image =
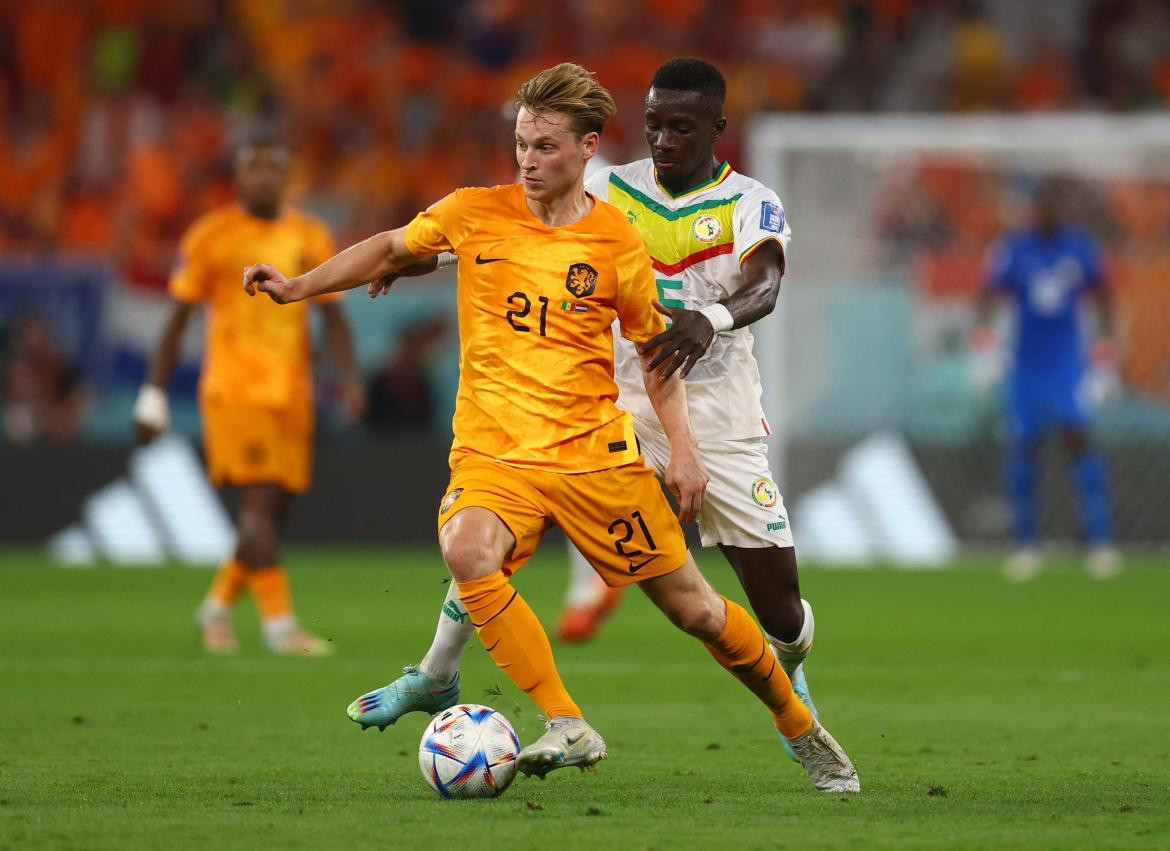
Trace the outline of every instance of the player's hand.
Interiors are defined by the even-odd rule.
[[[1094,409],[1098,409],[1120,397],[1123,389],[1120,367],[1120,354],[1116,346],[1111,340],[1101,339],[1094,344],[1090,353],[1090,369],[1085,379],[1084,388]]]
[[[138,445],[147,445],[162,434],[164,430],[142,423],[135,422],[135,440]]]
[[[365,391],[360,375],[354,374],[343,377],[340,388],[342,409],[347,420],[351,423],[359,422],[364,415],[367,403]]]
[[[400,273],[397,272],[386,275],[368,284],[368,293],[371,298],[375,298],[379,295],[388,294],[394,282],[400,277]]]
[[[145,383],[141,388],[133,410],[136,440],[141,445],[147,445],[166,431],[169,426],[169,406],[166,392],[159,387]]]
[[[972,331],[969,341],[969,354],[968,369],[971,386],[976,394],[983,395],[992,389],[1001,379],[1004,369],[1002,347],[993,329],[986,327],[977,327]]]
[[[245,267],[243,274],[243,286],[246,293],[250,296],[255,296],[257,292],[266,293],[276,304],[285,304],[300,300],[295,283],[286,278],[276,267],[269,264],[261,263]]]
[[[652,304],[657,311],[670,319],[671,325],[667,330],[653,338],[641,347],[640,352],[647,353],[659,349],[647,367],[648,371],[653,372],[660,369],[660,378],[667,379],[681,368],[681,377],[686,378],[693,367],[706,352],[715,336],[714,329],[709,319],[699,311],[682,308],[668,308],[656,299]]]
[[[691,447],[678,452],[673,449],[665,473],[665,481],[680,507],[679,517],[680,523],[689,523],[694,521],[701,507],[704,494],[709,478],[708,473],[699,455],[696,447]]]

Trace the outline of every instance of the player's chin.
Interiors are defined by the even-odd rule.
[[[548,185],[545,181],[539,180],[525,179],[523,182],[526,197],[533,200],[540,201],[546,200],[551,194],[548,189]]]

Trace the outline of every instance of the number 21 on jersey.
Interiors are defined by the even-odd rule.
[[[521,291],[517,291],[508,297],[508,303],[512,308],[506,312],[506,319],[514,330],[519,333],[529,333],[532,329],[526,320],[532,310],[532,302],[528,295]],[[545,296],[541,296],[536,300],[540,303],[539,314],[539,336],[547,336],[547,314],[549,299]]]

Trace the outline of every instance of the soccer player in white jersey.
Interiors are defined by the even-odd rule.
[[[644,347],[657,352],[649,367],[670,374],[680,369],[686,381],[693,425],[710,479],[698,520],[703,546],[718,546],[735,571],[779,661],[791,679],[795,692],[815,714],[802,664],[812,645],[814,622],[811,606],[800,597],[795,550],[784,503],[769,469],[765,440],[770,431],[761,406],[761,384],[749,325],[773,311],[785,266],[785,248],[791,235],[781,203],[773,191],[714,157],[713,147],[727,125],[722,110],[727,85],[718,69],[701,59],[671,59],[656,71],[646,97],[645,130],[651,158],[598,170],[585,183],[589,193],[618,207],[642,234],[658,277],[659,309],[670,317],[670,328]],[[348,715],[362,726],[386,727],[408,711],[438,712],[458,701],[458,666],[474,631],[454,589],[444,602],[433,644],[419,666],[408,666],[401,678],[352,702]],[[641,362],[633,346],[620,339],[615,346],[619,405],[632,412],[641,455],[661,474],[669,459],[669,443],[642,387]],[[585,563],[586,579],[575,583],[589,593],[596,575]],[[390,287],[391,279],[371,284],[371,296]],[[433,263],[408,270],[420,275],[436,267]]]

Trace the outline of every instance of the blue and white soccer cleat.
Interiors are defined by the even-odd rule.
[[[815,722],[819,722],[819,714],[812,700],[808,685],[804,673],[802,663],[791,678],[793,690],[797,697],[809,710]],[[789,758],[797,762],[801,762],[787,738],[778,731],[779,736],[785,751]]]
[[[347,715],[364,729],[375,726],[381,731],[393,724],[403,715],[415,711],[422,711],[433,715],[457,704],[460,696],[460,677],[457,672],[452,682],[445,685],[437,682],[425,674],[416,665],[409,665],[403,668],[403,675],[388,685],[363,695],[352,702],[347,709]]]

